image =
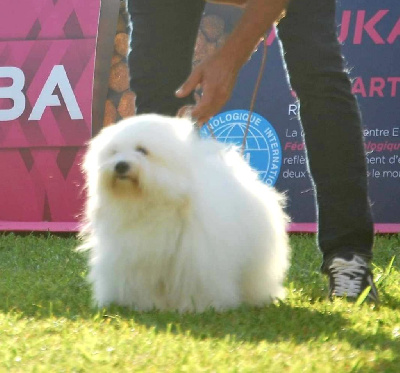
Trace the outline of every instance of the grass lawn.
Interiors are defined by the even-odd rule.
[[[376,236],[374,272],[381,298],[381,305],[357,304],[341,300],[327,301],[327,280],[318,273],[321,257],[316,248],[314,236],[292,236],[292,266],[287,280],[288,296],[285,301],[260,309],[244,307],[227,313],[216,313],[211,310],[201,315],[151,312],[140,313],[121,308],[96,311],[91,305],[91,291],[85,280],[87,270],[85,254],[73,252],[77,242],[75,238],[63,238],[50,235],[42,236],[19,236],[9,234],[0,236],[0,372],[251,372],[400,372],[400,236]]]

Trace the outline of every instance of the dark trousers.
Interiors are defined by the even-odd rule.
[[[156,113],[175,116],[180,107],[194,102],[193,95],[183,99],[175,98],[175,92],[190,74],[192,67],[192,59],[199,26],[204,7],[204,0],[128,0],[128,7],[132,20],[132,31],[131,52],[129,56],[129,62],[131,74],[131,87],[136,93],[136,101],[137,113]]]
[[[290,83],[299,98],[301,123],[305,134],[309,171],[312,177],[316,193],[318,217],[318,240],[325,264],[332,256],[356,252],[368,259],[372,257],[373,227],[368,195],[366,164],[363,143],[360,114],[356,100],[351,91],[350,81],[344,69],[344,64],[336,34],[335,15],[335,0],[292,0],[286,14],[277,27]],[[137,93],[137,113],[155,112],[173,116],[181,106],[194,102],[192,97],[182,100],[175,98],[174,93],[190,73],[195,40],[204,4],[203,0],[128,0],[133,23],[132,50],[129,60],[131,72],[131,88]]]

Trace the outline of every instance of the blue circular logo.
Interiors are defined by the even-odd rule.
[[[253,112],[251,116],[249,130],[246,140],[244,156],[249,163],[259,174],[259,178],[265,183],[272,186],[276,183],[279,175],[282,161],[282,154],[281,145],[277,134],[274,128],[265,118],[258,114]],[[241,148],[249,115],[248,110],[234,110],[221,113],[211,118],[208,123],[218,141],[225,143],[235,144]],[[205,124],[201,131],[201,137],[209,137],[212,135]]]

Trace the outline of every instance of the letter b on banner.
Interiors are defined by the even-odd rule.
[[[23,73],[19,68],[15,67],[0,67],[0,78],[12,78],[12,85],[5,87],[0,87],[0,99],[7,98],[13,100],[13,107],[9,109],[0,109],[0,121],[9,121],[14,120],[21,116],[25,109],[25,97],[22,91],[25,83],[25,77]]]

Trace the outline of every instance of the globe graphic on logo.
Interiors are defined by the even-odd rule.
[[[251,117],[251,121],[246,139],[244,157],[258,173],[260,180],[269,185],[274,185],[278,178],[281,166],[282,158],[282,154],[280,142],[275,130],[269,122],[263,117],[254,112]],[[249,112],[245,110],[234,110],[221,113],[211,119],[208,123],[217,140],[223,143],[233,144],[241,148],[246,129]],[[201,131],[201,137],[210,137],[211,133],[205,124]]]

